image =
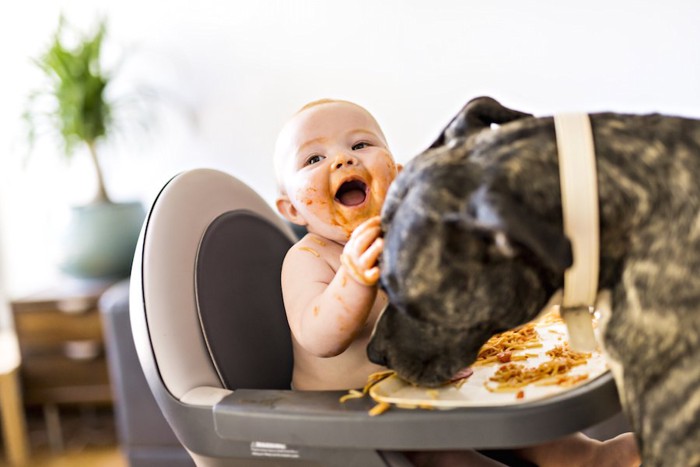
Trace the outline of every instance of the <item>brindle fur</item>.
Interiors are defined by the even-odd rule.
[[[563,233],[558,166],[553,118],[537,118],[505,108],[490,98],[481,98],[470,101],[431,147],[408,164],[390,190],[383,214],[385,241],[381,281],[392,303],[379,321],[367,352],[372,360],[394,369],[405,378],[430,387],[441,383],[474,360],[479,347],[493,334],[517,326],[535,317],[555,291],[563,286],[563,272],[571,263],[570,243]],[[603,334],[605,351],[624,370],[617,382],[624,410],[637,436],[645,466],[700,466],[700,121],[666,115],[591,114],[598,173],[601,241],[599,287],[613,289],[613,314]]]

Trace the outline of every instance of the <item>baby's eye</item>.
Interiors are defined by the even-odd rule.
[[[305,162],[304,166],[315,164],[323,160],[325,156],[317,155],[311,155]]]
[[[353,151],[362,149],[370,146],[371,145],[367,142],[360,142],[353,145],[352,148]]]

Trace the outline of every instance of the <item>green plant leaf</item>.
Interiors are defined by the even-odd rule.
[[[27,124],[27,136],[31,149],[38,134],[37,129],[41,121],[47,120],[62,140],[64,156],[69,160],[79,145],[87,148],[93,161],[98,181],[98,191],[97,200],[108,200],[103,184],[102,173],[96,151],[97,141],[106,136],[112,125],[112,105],[105,97],[105,91],[110,82],[110,75],[103,69],[100,61],[103,42],[106,32],[106,23],[102,19],[93,35],[82,35],[75,46],[67,48],[64,36],[66,23],[62,16],[47,50],[33,61],[47,78],[47,87],[29,95],[23,118]],[[38,96],[47,97],[53,110],[47,113],[46,108],[38,105]]]

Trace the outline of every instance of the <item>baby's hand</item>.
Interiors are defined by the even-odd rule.
[[[375,216],[360,224],[352,233],[350,238],[344,248],[341,257],[341,263],[345,268],[352,279],[364,285],[371,286],[375,285],[379,279],[379,268],[377,265],[377,261],[383,250],[383,240],[380,236],[381,232],[380,220],[380,216]]]

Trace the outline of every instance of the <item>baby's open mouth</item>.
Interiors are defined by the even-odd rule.
[[[343,183],[339,188],[335,195],[335,199],[343,205],[346,206],[356,206],[361,204],[365,201],[367,194],[367,185],[360,180],[351,180]]]

